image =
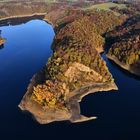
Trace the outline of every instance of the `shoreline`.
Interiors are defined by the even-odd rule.
[[[106,57],[112,61],[116,63],[114,64],[116,64],[125,70],[126,70],[132,74],[137,75],[135,76],[140,76],[140,72],[139,69],[135,68],[134,66],[130,66],[125,64],[121,62],[114,56],[112,56],[108,54],[106,54]]]
[[[25,15],[11,16],[3,18],[0,18],[0,26],[10,25],[8,24],[12,25],[16,25],[21,23],[25,23],[31,20],[36,19],[40,19],[45,21],[45,22],[49,23],[45,20],[44,19],[45,15],[48,13],[32,13],[34,14]]]
[[[44,16],[48,13],[32,13],[34,14],[25,15],[11,16],[6,17],[4,18],[0,18],[0,22],[6,20],[14,19],[19,18],[23,18],[35,16],[43,16],[44,14]]]

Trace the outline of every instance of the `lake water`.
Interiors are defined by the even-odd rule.
[[[139,140],[140,124],[140,79],[133,76],[124,71],[111,62],[106,58],[103,53],[103,57],[106,61],[109,68],[115,79],[115,81],[119,89],[118,91],[100,92],[86,96],[83,100],[81,104],[82,113],[88,116],[92,116],[93,115],[98,117],[98,119],[92,121],[81,123],[76,124],[72,124],[68,122],[57,122],[47,125],[40,125],[32,119],[31,115],[21,112],[18,105],[22,98],[25,92],[31,77],[43,67],[52,53],[50,47],[53,40],[54,34],[53,28],[45,22],[40,20],[33,20],[28,23],[14,26],[6,26],[0,27],[0,30],[2,30],[2,36],[6,38],[7,42],[5,43],[4,48],[0,49],[0,140],[10,140],[8,139],[17,140],[29,140],[37,140],[44,139],[42,140],[63,139],[67,140],[69,139],[102,140]]]

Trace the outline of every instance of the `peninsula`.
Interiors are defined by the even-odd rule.
[[[82,4],[78,2],[66,3],[57,2],[51,3],[38,3],[34,2],[30,3],[27,2],[24,7],[25,12],[24,15],[31,15],[34,13],[43,13],[43,19],[53,26],[56,34],[52,46],[53,53],[42,70],[33,76],[28,87],[27,91],[19,105],[21,110],[30,112],[40,124],[47,124],[56,121],[61,121],[68,120],[74,123],[96,119],[96,117],[87,117],[81,114],[79,102],[81,102],[82,98],[87,95],[102,91],[116,90],[118,89],[108,68],[105,61],[101,58],[101,53],[106,51],[109,46],[111,47],[107,56],[110,58],[120,58],[117,54],[121,54],[122,50],[129,50],[138,56],[132,61],[128,59],[132,57],[125,52],[122,56],[126,53],[127,58],[123,63],[129,62],[129,64],[136,64],[139,68],[139,43],[138,30],[139,26],[137,25],[135,29],[135,33],[131,35],[125,40],[116,35],[116,31],[123,28],[128,25],[129,22],[131,27],[132,25],[130,21],[133,19],[139,20],[139,5],[136,10],[133,5],[108,3],[100,4],[100,3],[84,2]],[[1,18],[5,19],[6,17],[21,16],[23,15],[20,4],[15,3],[16,10],[13,9],[12,16],[10,11],[11,7],[10,2],[6,5],[7,9],[3,8],[4,3],[0,5],[2,13]],[[123,42],[124,46],[127,46],[127,43],[132,41],[136,43],[134,50],[130,44],[129,49],[119,47],[118,52],[114,54],[116,46],[123,46],[118,43]],[[123,58],[119,59],[119,63]],[[130,33],[131,29],[128,31]]]

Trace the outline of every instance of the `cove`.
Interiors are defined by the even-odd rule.
[[[0,102],[1,110],[0,121],[1,127],[0,131],[4,134],[6,134],[8,129],[9,133],[16,133],[16,132],[21,125],[23,130],[24,128],[22,121],[25,122],[21,119],[19,118],[23,116],[22,115],[26,118],[19,109],[18,105],[26,90],[32,76],[39,71],[40,71],[45,64],[52,53],[51,46],[55,34],[52,26],[41,20],[32,20],[28,22],[27,23],[13,26],[12,25],[0,27],[0,30],[2,30],[2,36],[7,39],[6,43],[4,45],[0,50],[0,66],[1,64],[0,71]],[[17,124],[17,127],[14,126]]]

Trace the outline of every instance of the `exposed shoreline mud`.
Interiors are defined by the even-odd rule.
[[[117,64],[117,65],[131,73],[137,76],[140,76],[140,72],[139,69],[133,66],[127,65],[119,61],[115,56],[112,56],[108,54],[107,55],[106,54],[107,58],[111,60]]]

